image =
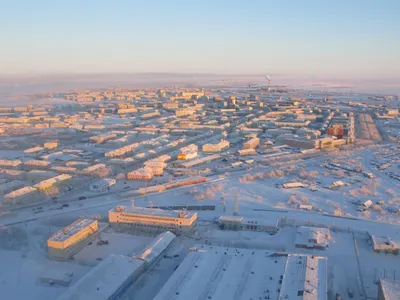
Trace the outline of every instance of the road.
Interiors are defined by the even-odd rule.
[[[34,214],[31,208],[20,209],[17,213],[23,216],[13,218],[13,221],[4,221],[0,222],[0,227],[14,225],[28,222],[59,215],[92,209],[104,206],[108,206],[120,204],[126,202],[130,202],[132,199],[120,199],[117,193],[111,193],[104,197],[108,199],[99,203],[98,198],[91,198],[80,201],[76,201],[76,198],[73,199],[73,205],[72,202],[68,208],[59,209],[61,205],[60,203],[50,203],[46,205],[42,204],[41,206],[45,209],[41,212]],[[222,181],[229,180],[226,178],[221,178],[220,176],[216,176],[204,183],[200,183],[188,186],[184,186],[161,192],[137,196],[135,198],[135,204],[147,205],[144,200],[148,195],[151,195],[167,193],[173,191],[177,191],[191,187],[206,184]]]

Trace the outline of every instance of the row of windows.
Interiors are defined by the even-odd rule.
[[[135,226],[142,227],[152,228],[165,229],[175,229],[175,227],[169,226],[161,226],[157,225],[143,224],[134,224]]]
[[[128,214],[121,214],[122,217],[132,218],[143,219],[152,219],[168,221],[173,221],[177,222],[179,219],[170,218],[164,217],[148,216]]]
[[[159,218],[151,217],[143,217],[131,216],[127,217],[123,216],[117,216],[117,219],[121,220],[134,221],[136,220],[145,222],[160,221],[165,221],[162,223],[177,223],[182,224],[182,223],[183,222],[178,219]]]
[[[129,223],[130,225],[138,227],[148,228],[152,228],[168,230],[173,230],[179,227],[177,226],[163,226],[150,224],[134,223]],[[179,228],[182,228],[182,225],[180,225]],[[118,219],[117,222],[119,223]]]

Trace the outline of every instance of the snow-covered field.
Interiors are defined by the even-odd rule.
[[[268,249],[281,252],[312,253],[328,257],[329,289],[346,296],[347,287],[352,286],[355,293],[363,292],[358,281],[358,264],[353,235],[355,231],[362,277],[367,295],[376,298],[376,285],[373,280],[379,275],[391,278],[400,273],[400,266],[393,256],[374,253],[367,241],[366,230],[372,234],[390,236],[394,239],[400,239],[399,216],[389,212],[386,208],[399,191],[396,181],[383,173],[374,170],[370,163],[374,156],[373,149],[359,152],[346,153],[341,157],[322,157],[306,161],[295,166],[267,167],[241,171],[210,177],[208,183],[135,198],[135,206],[202,205],[215,205],[215,211],[199,211],[198,234],[192,239],[179,238],[175,241],[166,258],[162,258],[129,289],[125,299],[143,299],[144,295],[155,296],[191,247],[197,243],[259,249]],[[130,200],[120,200],[114,191],[105,195],[80,201],[71,201],[69,207],[59,210],[54,210],[61,204],[43,204],[43,212],[33,213],[31,208],[1,213],[0,224],[22,222],[15,225],[1,227],[0,246],[1,267],[0,272],[0,294],[13,295],[13,299],[53,299],[64,292],[65,287],[49,286],[40,283],[38,278],[48,267],[74,273],[72,285],[108,254],[132,255],[141,250],[153,237],[116,234],[109,228],[101,233],[101,238],[109,241],[109,245],[99,246],[94,242],[78,253],[72,261],[64,262],[47,260],[46,240],[53,233],[80,217],[95,217],[106,218],[108,210],[119,204],[131,206]],[[245,231],[239,232],[221,231],[213,222],[217,216],[226,214],[231,215],[235,209],[236,201],[239,215],[270,220],[285,219],[288,226],[281,228],[276,235]],[[294,248],[296,225],[318,225],[331,228],[333,236],[327,251],[306,250]],[[352,175],[327,169],[323,165],[335,159],[350,164],[357,162],[367,171],[373,171],[376,176],[373,180],[359,174]],[[371,199],[375,203],[381,201],[382,210],[374,207],[367,213],[359,213],[353,201]],[[277,184],[298,181],[317,187],[314,192],[310,187],[291,189],[277,188]],[[337,190],[327,189],[332,183],[340,180],[346,184]],[[309,204],[313,206],[313,211],[298,210],[298,204]],[[341,210],[343,217],[333,217],[334,210]],[[122,189],[126,184],[119,182],[117,189]]]

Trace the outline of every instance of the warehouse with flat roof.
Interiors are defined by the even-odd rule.
[[[209,299],[217,300],[234,299],[288,299],[327,300],[327,259],[323,257],[300,255],[280,255],[261,250],[242,249],[199,245],[192,249],[154,299],[158,300]]]

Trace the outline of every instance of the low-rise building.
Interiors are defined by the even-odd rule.
[[[63,184],[73,178],[71,177],[73,176],[66,174],[61,174],[59,175],[42,181],[37,184],[36,183],[33,187],[41,191],[44,191],[54,186],[57,186]]]
[[[279,218],[267,219],[246,217],[234,215],[233,216],[229,215],[225,215],[218,218],[218,224],[222,230],[239,230],[258,231],[262,232],[277,233],[278,229]]]
[[[51,162],[43,160],[28,160],[23,163],[24,167],[32,169],[41,168],[48,168],[50,166]]]
[[[259,144],[260,143],[260,139],[255,137],[256,138],[253,138],[249,140],[244,143],[243,144],[243,149],[252,149],[256,148]]]
[[[373,247],[373,251],[379,253],[396,254],[396,256],[399,252],[400,248],[400,240],[394,240],[390,237],[386,236],[380,236],[370,235],[369,233],[370,240],[372,244]]]
[[[191,168],[198,165],[211,162],[215,160],[220,158],[220,155],[216,154],[212,154],[214,155],[211,155],[199,158],[194,158],[196,159],[185,161],[183,162],[178,164],[177,167],[184,168]]]
[[[197,212],[177,211],[173,211],[149,208],[141,207],[131,207],[117,206],[116,208],[109,211],[109,221],[112,226],[120,230],[133,231],[157,232],[170,231],[176,234],[189,234],[195,232],[197,225]]]
[[[97,236],[98,230],[98,221],[89,219],[81,219],[76,221],[59,231],[54,234],[47,240],[48,252],[49,257],[53,259],[58,259],[65,260],[70,258],[79,251]]]
[[[110,299],[120,299],[123,294],[145,270],[146,263],[139,259],[132,259],[132,257],[111,254],[101,262],[61,295],[57,300],[79,300]]]
[[[219,152],[227,148],[229,148],[230,144],[229,141],[225,140],[221,140],[219,143],[213,144],[212,143],[204,144],[202,147],[202,151],[205,152]]]
[[[111,187],[112,186],[116,184],[116,180],[115,179],[105,178],[106,179],[102,179],[95,182],[90,185],[90,190],[98,192],[103,192],[109,190]]]
[[[54,140],[52,141],[48,141],[44,143],[44,148],[49,149],[54,149],[58,147],[58,141],[54,141]]]
[[[167,231],[160,234],[149,244],[146,247],[136,258],[141,260],[145,262],[146,264],[146,268],[148,268],[152,266],[163,253],[167,250],[176,237],[172,232],[168,231]]]
[[[25,177],[26,180],[35,181],[40,181],[51,178],[57,176],[57,173],[55,172],[43,170],[32,170],[28,172],[26,172]]]
[[[86,175],[90,175],[91,174],[95,171],[97,171],[97,170],[106,168],[106,165],[104,164],[98,163],[100,164],[96,164],[83,169],[82,171],[81,169],[81,173]]]
[[[241,156],[252,155],[257,155],[257,151],[254,149],[240,149],[235,152],[236,154]]]
[[[299,227],[297,230],[295,245],[296,248],[304,248],[324,250],[329,246],[330,234],[330,230],[326,228],[303,227]]]
[[[27,199],[37,193],[37,189],[33,187],[29,186],[27,186],[9,193],[5,195],[4,194],[5,203],[8,204],[14,205],[23,203]]]
[[[183,160],[192,159],[196,157],[198,153],[198,146],[194,144],[191,144],[187,146],[180,149],[180,153],[178,155],[178,160]]]
[[[149,168],[142,168],[135,170],[127,174],[127,179],[130,180],[151,180],[153,177],[153,173],[151,169]]]
[[[38,154],[44,150],[44,148],[42,147],[34,147],[24,150],[24,154],[29,155],[33,155]]]
[[[0,159],[0,167],[15,167],[19,166],[22,162],[19,160],[12,160],[4,159]]]

